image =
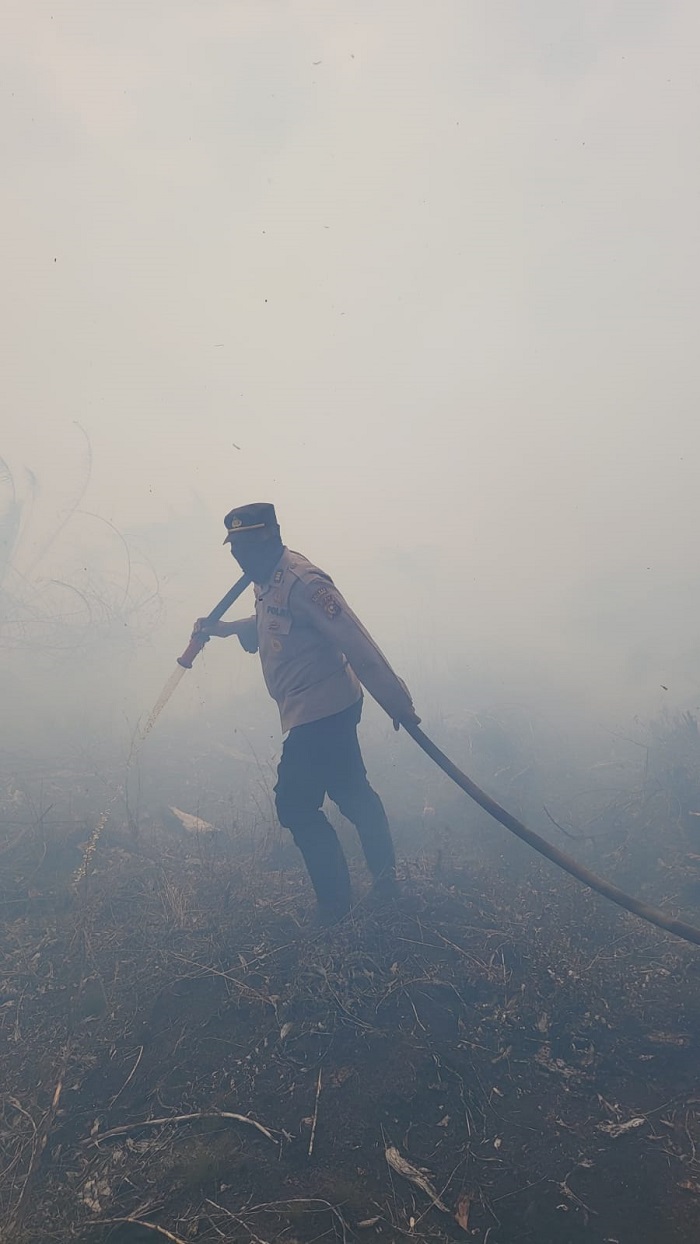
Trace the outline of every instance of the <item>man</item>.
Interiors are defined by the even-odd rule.
[[[265,682],[279,709],[284,741],[275,790],[278,821],[290,830],[302,854],[314,888],[322,921],[333,922],[347,913],[351,900],[349,871],[338,837],[321,809],[326,793],[357,829],[365,858],[380,892],[390,893],[395,886],[395,856],[390,832],[382,801],[368,783],[357,736],[362,707],[362,683],[390,716],[395,726],[419,724],[410,694],[326,573],[283,545],[274,507],[264,502],[234,508],[224,519],[230,552],[255,585],[255,616],[238,621],[210,624],[199,618],[194,631],[220,637],[236,635],[247,652],[259,652]]]

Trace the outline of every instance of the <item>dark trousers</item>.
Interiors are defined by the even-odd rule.
[[[321,810],[326,794],[338,806],[343,815],[355,825],[369,869],[376,879],[394,877],[395,857],[389,826],[381,800],[368,782],[357,735],[362,706],[362,700],[344,711],[308,724],[292,728],[284,743],[275,790],[277,814],[281,825],[289,829],[302,854],[321,909],[332,915],[343,915],[350,907],[350,880],[346,861],[335,831]]]

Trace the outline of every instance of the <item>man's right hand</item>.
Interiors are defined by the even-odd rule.
[[[213,622],[206,617],[196,619],[193,631],[193,635],[212,637],[219,637],[224,638],[229,636],[233,633],[231,629],[231,623],[217,622]]]

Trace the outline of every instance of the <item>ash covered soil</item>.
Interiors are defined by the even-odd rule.
[[[326,932],[313,926],[308,882],[295,865],[276,872],[259,848],[246,855],[241,842],[226,834],[177,836],[155,822],[138,836],[112,822],[103,832],[80,883],[73,878],[82,857],[74,842],[52,847],[51,885],[31,883],[47,839],[39,822],[31,831],[6,833],[3,848],[0,1016],[0,1208],[4,1241],[158,1242],[397,1241],[410,1237],[504,1244],[519,1242],[653,1244],[697,1241],[700,1230],[700,958],[694,949],[611,907],[534,857],[515,879],[460,855],[459,847],[402,862],[402,895],[382,905],[357,871],[358,907],[342,925]]]

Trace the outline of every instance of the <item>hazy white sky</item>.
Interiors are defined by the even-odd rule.
[[[3,197],[3,457],[39,476],[41,496],[26,546],[42,541],[79,475],[84,443],[74,419],[89,433],[94,461],[87,507],[125,529],[204,507],[201,554],[187,547],[177,591],[209,574],[213,601],[232,576],[219,547],[223,512],[256,498],[275,501],[290,543],[325,563],[365,611],[375,603],[386,635],[429,632],[439,645],[546,646],[555,662],[603,665],[606,679],[662,676],[675,662],[679,697],[699,603],[695,547],[700,516],[699,323],[700,122],[697,71],[700,13],[696,0],[396,0],[166,0],[6,0],[1,48]]]

